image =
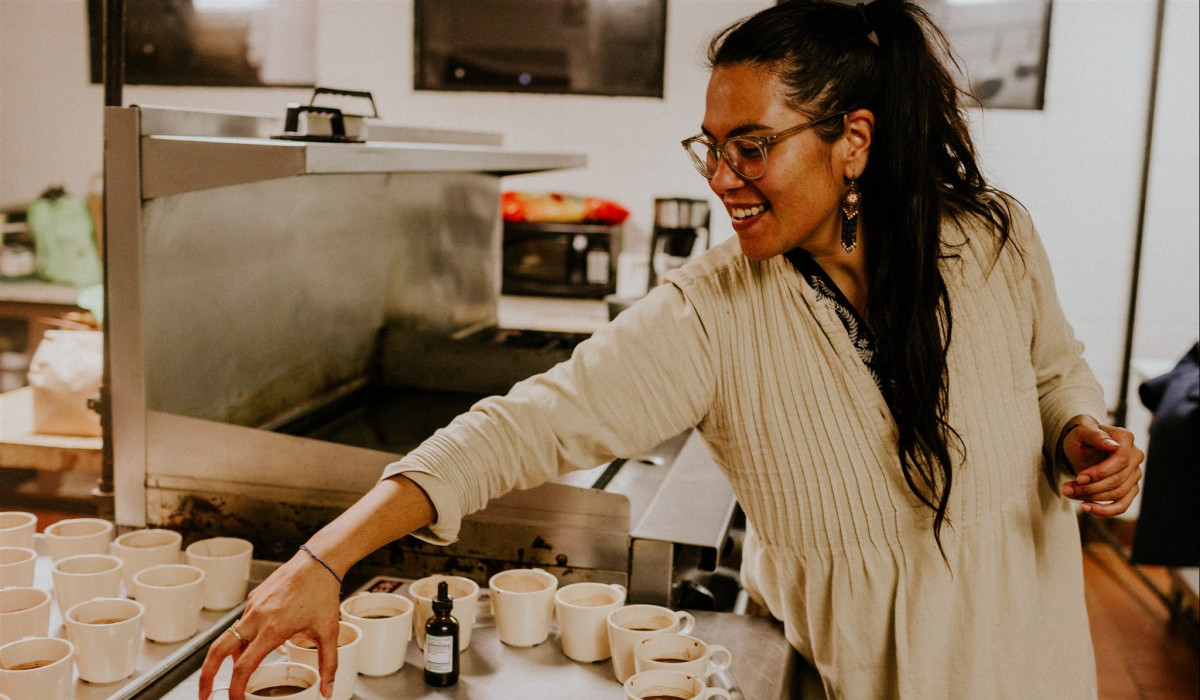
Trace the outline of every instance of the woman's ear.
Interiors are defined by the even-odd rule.
[[[857,109],[845,115],[845,128],[842,139],[844,147],[844,177],[848,179],[855,179],[861,176],[866,167],[873,136],[874,122],[874,116],[872,112],[866,109]]]

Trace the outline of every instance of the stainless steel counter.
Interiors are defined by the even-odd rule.
[[[423,683],[421,651],[410,642],[405,665],[398,673],[378,678],[359,676],[354,698],[361,700],[383,700],[449,698],[456,700],[527,700],[532,697],[556,700],[598,700],[623,698],[621,686],[615,681],[610,661],[587,664],[575,662],[564,656],[555,630],[547,642],[525,650],[502,645],[493,626],[476,626],[469,649],[462,655],[460,679],[456,686],[443,689],[430,688]],[[735,700],[783,700],[801,698],[800,685],[805,666],[803,659],[785,642],[779,622],[766,618],[696,611],[695,636],[730,648],[734,661],[729,671],[711,682],[734,689]],[[199,673],[195,672],[164,696],[167,700],[197,700]],[[227,660],[218,675],[216,687],[226,687],[233,665]],[[267,662],[282,660],[283,656],[273,653]]]

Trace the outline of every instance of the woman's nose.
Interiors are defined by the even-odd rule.
[[[715,172],[709,182],[711,190],[719,196],[728,191],[739,188],[745,184],[745,180],[733,170],[726,158],[723,157],[718,159]]]

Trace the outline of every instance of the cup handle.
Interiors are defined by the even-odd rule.
[[[720,687],[707,687],[697,698],[704,700],[708,700],[712,698],[723,698],[726,700],[732,700],[732,694],[727,690]]]
[[[680,625],[678,633],[686,635],[690,633],[693,629],[695,624],[695,619],[693,615],[686,611],[677,611],[676,615]]]
[[[731,652],[724,646],[716,644],[708,644],[709,654],[709,675],[727,670],[731,664],[732,660]]]

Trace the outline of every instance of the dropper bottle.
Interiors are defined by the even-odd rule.
[[[425,651],[424,680],[427,685],[437,687],[445,687],[453,685],[458,681],[459,671],[459,622],[450,614],[453,604],[448,592],[448,585],[445,580],[438,583],[437,595],[432,602],[433,616],[428,619],[425,625]]]

